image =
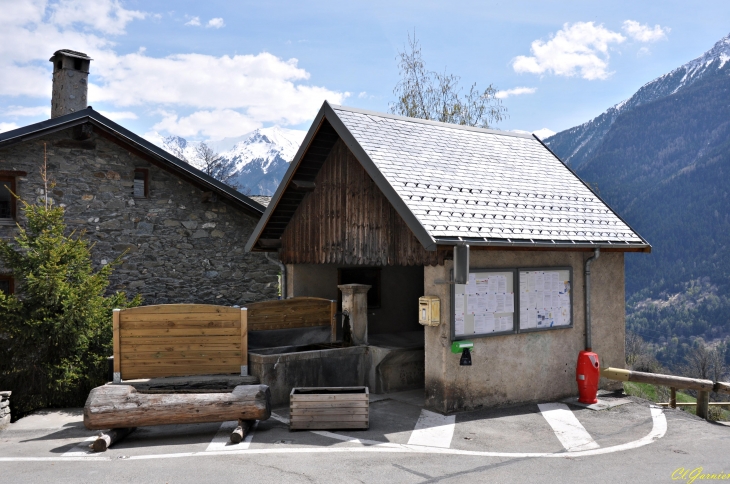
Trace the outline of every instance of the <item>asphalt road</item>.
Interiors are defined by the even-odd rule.
[[[450,418],[424,413],[417,393],[375,396],[371,404],[371,427],[368,431],[290,432],[286,424],[287,409],[276,409],[276,417],[258,424],[249,442],[239,448],[224,444],[229,433],[218,424],[179,425],[141,428],[103,454],[92,454],[85,449],[94,433],[83,428],[80,409],[39,412],[0,431],[0,481],[5,482],[142,482],[146,483],[209,482],[333,482],[463,483],[476,482],[613,482],[692,482],[692,473],[730,473],[730,427],[704,421],[679,410],[651,409],[649,403],[632,397],[613,398],[625,403],[600,412],[565,404],[546,406],[531,405],[460,413]],[[571,438],[581,446],[569,450]],[[557,408],[559,413],[549,413],[548,408]],[[426,429],[418,435],[419,424]]]

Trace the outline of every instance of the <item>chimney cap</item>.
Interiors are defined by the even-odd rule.
[[[56,51],[53,55],[49,60],[49,61],[53,62],[58,54],[63,56],[76,58],[87,60],[93,60],[87,54],[80,52],[67,49],[63,49]]]

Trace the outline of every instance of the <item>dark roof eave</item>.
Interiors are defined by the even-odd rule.
[[[264,212],[265,207],[235,190],[167,152],[119,125],[89,107],[83,110],[23,127],[0,134],[0,147],[6,146],[89,122],[95,126],[108,132],[117,138],[138,148],[145,153],[162,162],[171,169],[194,179],[203,185],[249,210],[259,215]]]
[[[652,248],[651,244],[645,243],[634,243],[615,241],[591,241],[541,240],[537,241],[531,240],[526,240],[496,239],[464,237],[436,237],[436,243],[440,246],[451,246],[465,243],[471,246],[480,247],[528,248],[543,249],[549,248],[560,249],[609,249],[615,251],[637,251],[650,253]]]
[[[302,160],[311,143],[314,139],[325,116],[323,106],[319,111],[293,159],[278,186],[267,207],[266,206],[262,216],[253,231],[246,244],[244,249],[246,252],[259,251],[270,251],[256,247],[258,240],[269,221]]]

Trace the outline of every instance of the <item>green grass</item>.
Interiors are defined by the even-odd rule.
[[[623,382],[624,392],[628,395],[636,396],[657,403],[667,403],[670,399],[670,392],[669,388],[650,384],[631,382]],[[730,411],[727,406],[719,408],[710,406],[711,418],[712,420],[730,421]],[[682,403],[696,403],[696,398],[677,390],[676,395],[676,401]],[[678,408],[691,414],[696,415],[696,406],[684,406]],[[712,413],[716,413],[717,418],[713,418]]]

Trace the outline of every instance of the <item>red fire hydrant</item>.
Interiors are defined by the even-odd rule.
[[[600,374],[600,369],[598,356],[596,353],[588,351],[580,351],[576,368],[576,379],[579,391],[579,402],[587,404],[597,403],[597,393]]]

